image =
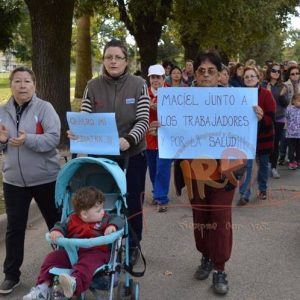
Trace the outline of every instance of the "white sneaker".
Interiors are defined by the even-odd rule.
[[[272,168],[271,173],[273,178],[278,179],[280,178],[280,175],[276,168]]]
[[[27,295],[23,296],[23,300],[41,300],[39,299],[46,300],[50,300],[51,295],[50,290],[50,288],[46,289],[41,289],[40,286],[35,286],[37,287],[32,287],[30,291]]]
[[[65,297],[70,298],[73,296],[76,289],[76,282],[75,278],[65,273],[59,275],[59,281],[60,285],[63,290]]]

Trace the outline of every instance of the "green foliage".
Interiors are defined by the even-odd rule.
[[[295,6],[300,2],[293,0],[256,0],[252,1],[228,0],[223,1],[215,0],[200,0],[196,1],[188,0],[175,0],[173,18],[177,29],[181,37],[183,45],[196,44],[198,49],[219,49],[230,55],[234,55],[245,52],[250,48],[255,48],[258,42],[262,42],[270,36],[274,35],[278,36],[278,30],[286,27],[288,20],[287,13],[295,13]],[[280,49],[282,45],[276,45]]]
[[[24,4],[20,7],[22,15],[19,23],[16,27],[16,29],[13,34],[13,40],[12,45],[10,48],[10,52],[20,59],[20,61],[26,63],[30,61],[31,61],[32,55],[32,41],[31,26],[29,14],[27,6],[23,3]]]
[[[171,26],[164,26],[162,31],[161,40],[158,46],[158,51],[157,62],[160,62],[164,60],[170,60],[175,62],[176,61],[180,64],[182,64],[182,61],[178,61],[183,58],[179,56],[183,53],[183,48],[181,44],[176,43],[176,38],[175,40],[173,36],[174,32],[171,32],[170,27]]]
[[[13,37],[13,33],[17,25],[20,21],[22,16],[22,13],[20,8],[22,5],[23,1],[19,0],[0,0],[0,18],[1,22],[0,31],[0,48],[1,50],[5,50],[11,45]]]
[[[294,30],[287,32],[286,35],[285,34],[286,46],[284,50],[283,49],[283,54],[286,60],[293,60],[300,61],[300,30]],[[288,39],[287,37],[288,35]]]

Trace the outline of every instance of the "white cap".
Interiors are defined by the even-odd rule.
[[[162,65],[158,64],[154,65],[151,65],[148,70],[148,76],[155,75],[165,75],[165,70]]]

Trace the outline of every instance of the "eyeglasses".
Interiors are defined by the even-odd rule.
[[[197,71],[200,75],[205,75],[207,73],[210,75],[215,75],[218,71],[217,69],[213,68],[206,69],[202,68],[198,68]]]
[[[107,61],[112,61],[114,58],[116,62],[117,60],[118,62],[126,59],[126,57],[122,57],[117,55],[116,56],[110,55],[106,56],[104,56],[104,60]]]
[[[273,73],[277,73],[280,74],[281,72],[281,70],[277,69],[271,69],[272,74]]]
[[[256,75],[250,75],[248,76],[244,76],[244,79],[251,79],[259,77]]]
[[[300,73],[298,72],[296,73],[290,73],[291,76],[299,75]]]

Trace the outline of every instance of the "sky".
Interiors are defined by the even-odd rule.
[[[291,20],[291,27],[294,29],[300,29],[300,16],[296,17],[292,17]],[[297,8],[297,9],[300,15],[300,7]]]

